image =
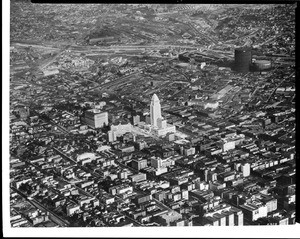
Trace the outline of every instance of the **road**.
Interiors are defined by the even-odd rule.
[[[166,210],[168,210],[168,212],[172,212],[174,210],[170,208],[163,203],[158,200],[154,198],[152,199],[159,205]]]
[[[125,51],[127,50],[140,49],[141,47],[141,50],[150,49],[157,50],[169,48],[180,48],[188,50],[197,50],[197,48],[203,49],[207,49],[201,45],[196,45],[190,46],[190,45],[168,44],[150,44],[148,45],[124,45],[102,46],[81,46],[81,47],[77,45],[68,45],[61,49],[59,53],[51,58],[47,59],[45,63],[40,66],[40,68],[43,68],[50,64],[61,54],[66,50],[70,49],[71,50],[75,52],[86,52],[87,54],[92,52],[95,51],[105,52],[106,51],[113,51],[113,52],[121,50]],[[31,44],[21,43],[23,47],[24,46],[28,46],[39,47],[49,49],[57,49],[57,48],[49,46],[50,47],[46,47],[43,45]],[[16,45],[19,44],[20,46],[20,43],[15,43]],[[71,48],[74,47],[73,49]]]
[[[71,134],[70,133],[67,129],[62,126],[57,124],[52,120],[48,120],[42,119],[45,121],[43,122],[49,123],[54,126],[55,126],[61,130],[63,132],[67,134]],[[33,112],[38,115],[40,118],[41,114],[36,111]]]
[[[280,87],[285,80],[290,78],[291,76],[295,74],[295,72],[293,72],[288,76],[286,77],[278,84],[270,95],[266,102],[268,103],[269,102],[271,98],[279,87]]]
[[[99,84],[99,85],[92,88],[90,88],[86,90],[80,91],[80,93],[85,93],[89,91],[97,89],[101,92],[110,93],[110,94],[114,94],[115,92],[111,89],[110,88],[117,86],[119,87],[120,86],[123,84],[131,83],[130,82],[129,78],[132,77],[136,76],[140,74],[140,72],[134,72],[120,78],[118,78],[113,81],[102,84]],[[98,89],[99,88],[101,89]]]
[[[132,171],[137,174],[139,173],[139,170],[134,169],[124,164],[123,163],[116,160],[116,162],[120,167],[131,170]]]
[[[35,74],[39,78],[44,76],[37,73],[41,72],[50,65],[62,54],[69,49],[75,52],[79,52],[89,54],[93,53],[98,54],[102,53],[107,55],[108,53],[114,54],[119,53],[117,54],[132,56],[134,55],[139,56],[145,56],[137,52],[132,54],[126,51],[139,50],[137,51],[153,50],[157,51],[157,50],[169,48],[178,48],[182,50],[181,52],[196,50],[197,51],[201,51],[207,49],[207,48],[199,45],[195,45],[191,46],[187,45],[169,44],[158,44],[154,45],[151,44],[147,45],[130,45],[98,46],[85,46],[79,47],[75,45],[68,45],[63,47],[58,53],[42,62],[36,66],[31,68],[33,74]],[[46,46],[34,44],[27,44],[21,43],[22,47],[25,46],[42,47],[48,49],[55,49],[53,46],[53,48]],[[164,57],[159,55],[153,57],[158,57],[164,59],[168,59],[171,57]],[[182,75],[188,80],[188,77],[183,74]],[[88,90],[94,89],[99,87],[95,87]],[[222,55],[223,58],[228,56]],[[16,45],[21,44],[19,43],[15,43]],[[102,87],[106,87],[103,84]]]
[[[71,134],[70,133],[67,129],[62,126],[57,124],[53,121],[51,119],[50,123],[54,126],[55,126],[61,130],[63,132],[67,134]]]
[[[126,215],[124,212],[120,211],[120,214],[124,216],[130,221],[135,224],[137,225],[135,226],[145,226],[143,224],[136,220]]]
[[[170,208],[161,202],[156,199],[152,197],[153,200],[162,208],[166,210],[168,210],[168,212],[172,212],[174,210]],[[139,171],[132,168],[120,162],[117,162],[117,164],[124,168],[126,168],[136,173],[139,173]],[[129,219],[130,220],[136,223],[140,226],[145,226],[136,220],[132,218],[127,216],[126,214],[122,213],[120,213]],[[144,194],[144,192],[135,187],[135,190],[142,194]],[[147,174],[147,178],[148,177],[151,175]],[[154,178],[158,179],[154,176],[153,175],[153,180]]]
[[[22,197],[25,199],[35,207],[43,211],[49,212],[49,216],[51,220],[62,227],[66,227],[70,225],[70,223],[59,216],[55,213],[44,206],[36,200],[37,199],[27,197],[26,195],[19,190],[14,187],[11,187],[11,189],[17,193]]]
[[[97,173],[93,172],[87,168],[79,164],[79,163],[72,159],[64,153],[58,149],[57,148],[53,148],[54,152],[55,151],[64,158],[80,167],[80,168],[86,172],[90,173],[93,177],[97,179],[98,178],[102,178],[100,177],[102,176]]]
[[[39,68],[42,70],[51,64],[64,52],[71,47],[71,45],[67,45],[67,46],[60,50],[59,53],[56,54],[56,55],[49,59],[49,57],[46,61],[46,62],[40,65]]]
[[[189,88],[190,84],[188,84],[188,85],[184,87],[180,90],[176,91],[170,98],[169,96],[169,99],[173,99],[174,97],[188,88]]]
[[[10,45],[14,46],[18,46],[29,47],[33,47],[42,48],[48,50],[58,50],[60,49],[55,47],[42,45],[36,44],[27,43],[23,43],[17,42],[19,43],[13,43]]]

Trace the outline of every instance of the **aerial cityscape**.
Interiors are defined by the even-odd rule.
[[[10,227],[133,227],[285,225],[295,224],[296,153],[295,86],[295,11],[297,4],[41,4],[24,0],[10,0],[9,159]]]

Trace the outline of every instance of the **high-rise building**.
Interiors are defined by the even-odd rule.
[[[137,169],[135,170],[140,170],[147,167],[147,159],[133,159],[131,164],[132,168]]]
[[[241,165],[241,170],[243,174],[244,177],[246,177],[250,176],[250,164],[249,163],[245,163]]]
[[[160,101],[155,93],[152,97],[150,105],[150,117],[151,131],[158,136],[163,136],[169,133],[175,133],[176,131],[176,127],[173,125],[168,125],[166,120],[164,120],[161,114],[161,108]]]
[[[252,63],[252,57],[251,48],[247,47],[243,47],[245,48],[239,48],[235,49],[235,62],[234,67],[235,71],[240,72],[249,72],[251,63]]]
[[[161,168],[162,166],[162,159],[161,158],[157,158],[155,157],[151,159],[151,166],[155,168]]]
[[[104,126],[104,125],[108,125],[108,113],[106,112],[102,112],[98,109],[90,109],[92,110],[87,110],[85,113],[84,119],[85,123],[92,127],[93,128],[100,128]]]
[[[108,132],[108,138],[109,142],[113,142],[117,140],[117,137],[116,132],[115,132],[111,130],[111,131]]]
[[[150,118],[151,124],[153,127],[157,127],[158,123],[158,119],[161,119],[161,108],[160,101],[155,93],[152,97],[150,107]]]

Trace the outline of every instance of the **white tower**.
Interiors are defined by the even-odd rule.
[[[152,97],[150,107],[150,114],[151,126],[156,127],[157,127],[157,121],[159,118],[163,118],[161,116],[161,107],[160,102],[156,94],[155,93]]]

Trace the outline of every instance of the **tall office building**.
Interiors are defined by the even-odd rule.
[[[158,136],[163,136],[169,133],[175,133],[176,131],[176,127],[173,125],[168,125],[166,120],[164,120],[161,114],[161,108],[160,101],[155,93],[152,97],[150,105],[150,117],[151,131]]]
[[[92,110],[87,110],[85,113],[84,119],[85,123],[92,127],[93,128],[100,128],[104,126],[104,125],[108,125],[108,113],[106,112],[101,112],[100,110],[96,109],[90,109]]]
[[[155,93],[152,97],[150,107],[150,116],[151,126],[156,127],[157,127],[158,121],[158,119],[162,118],[161,115],[161,108],[160,101]]]

